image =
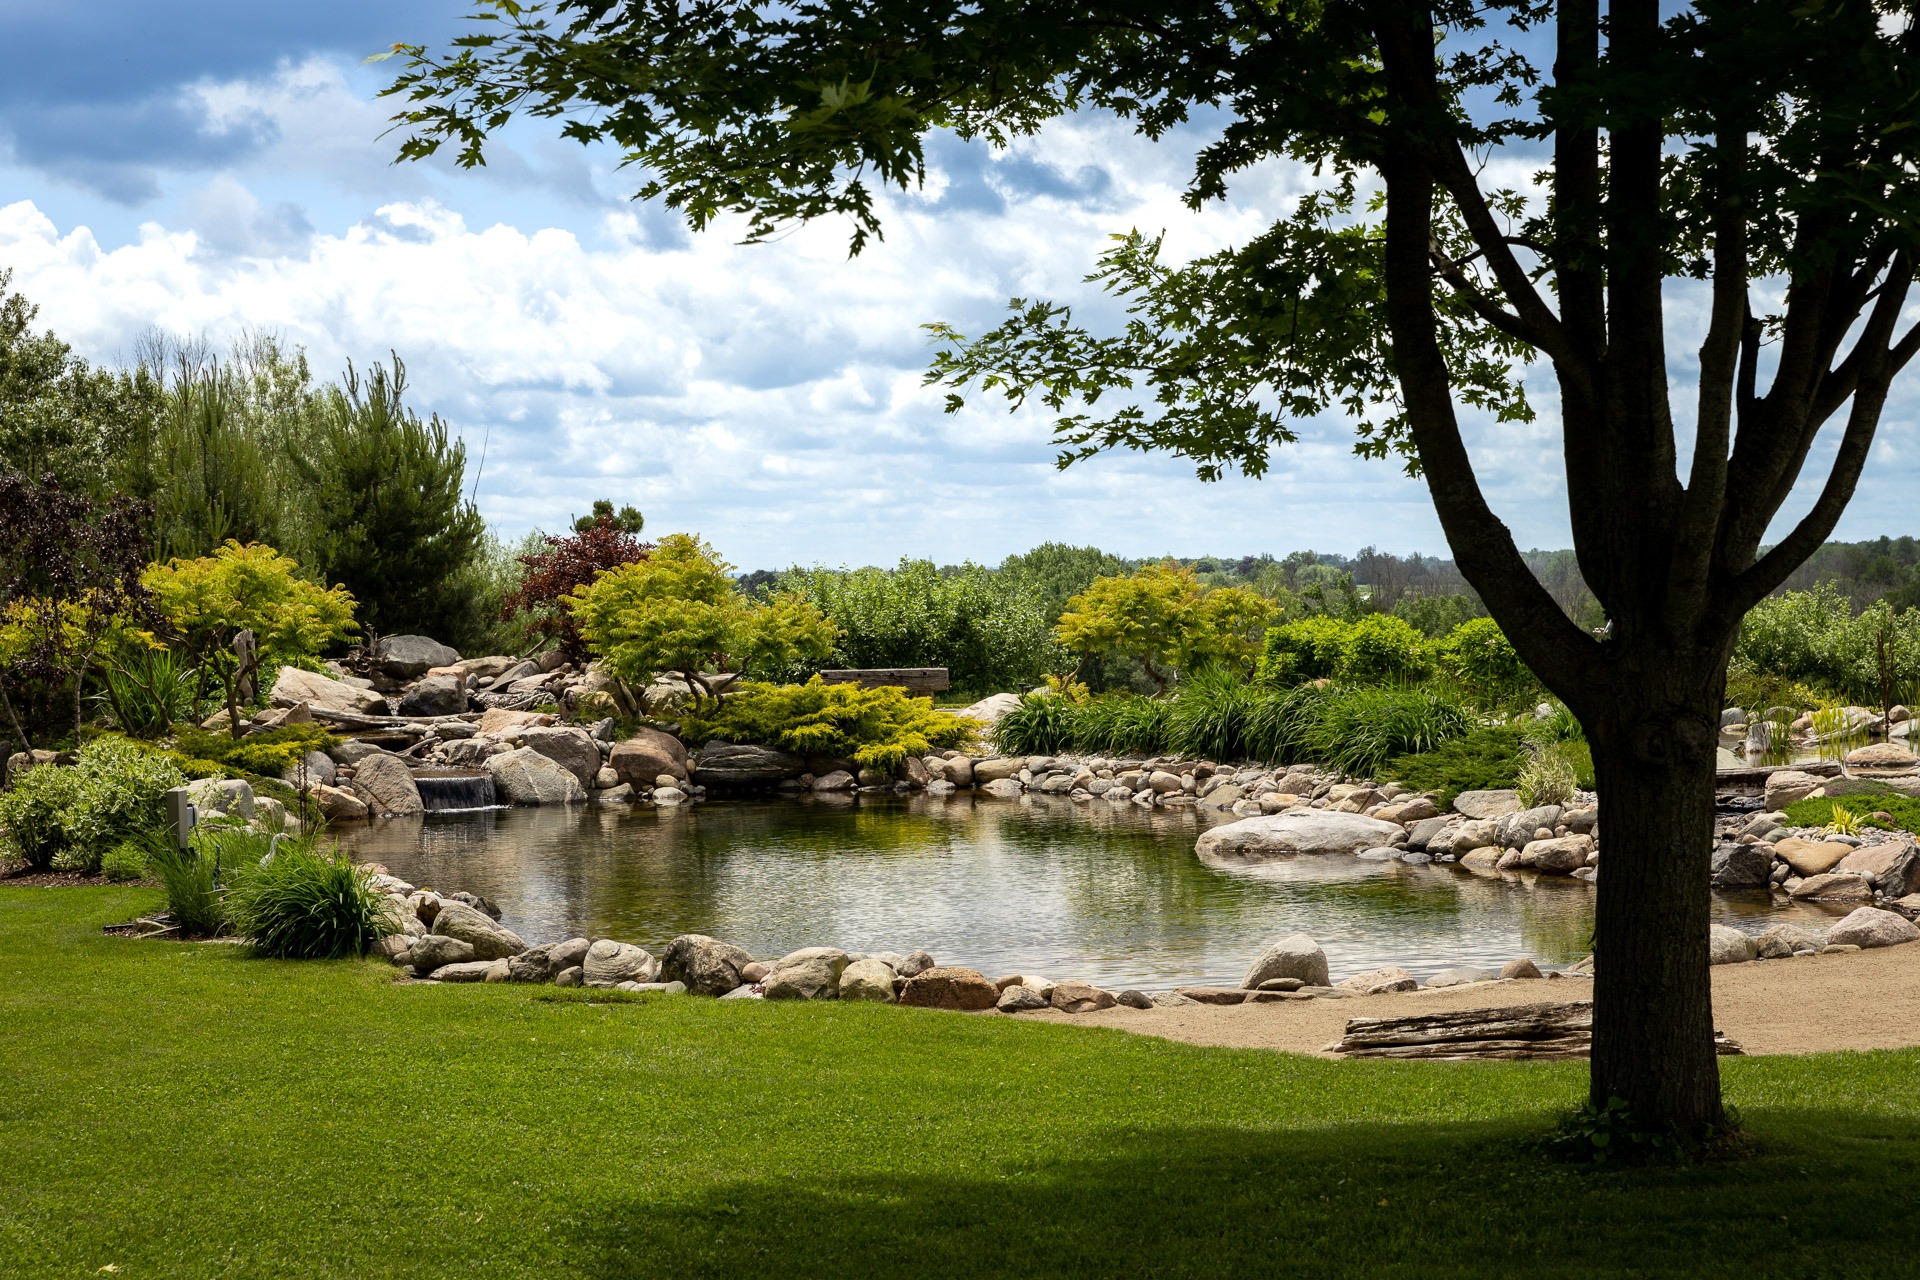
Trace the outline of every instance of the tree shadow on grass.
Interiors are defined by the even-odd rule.
[[[1635,1275],[1842,1276],[1909,1274],[1913,1191],[1920,1168],[1920,1124],[1847,1114],[1774,1111],[1750,1123],[1755,1149],[1742,1161],[1683,1168],[1597,1169],[1567,1164],[1541,1151],[1537,1134],[1492,1126],[1386,1125],[1259,1133],[1205,1128],[1141,1130],[1125,1144],[1101,1137],[1113,1153],[1069,1161],[984,1169],[974,1177],[867,1176],[857,1171],[732,1180],[675,1199],[596,1204],[571,1252],[581,1275],[598,1278],[683,1274],[739,1276],[1228,1275],[1500,1276]]]

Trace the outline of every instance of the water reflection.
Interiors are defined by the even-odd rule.
[[[657,948],[681,932],[711,933],[768,956],[823,942],[863,950],[926,950],[992,974],[1022,971],[1151,989],[1196,982],[1235,983],[1266,941],[1282,933],[1306,931],[1326,948],[1335,976],[1395,963],[1423,976],[1459,963],[1492,966],[1526,953],[1545,963],[1568,963],[1590,949],[1592,890],[1580,881],[1346,858],[1302,858],[1242,868],[1208,867],[1191,852],[1196,835],[1223,816],[1036,797],[1005,801],[966,796],[725,802],[659,809],[607,805],[434,815],[361,827],[344,838],[355,852],[416,883],[483,893],[503,907],[508,924],[535,942],[579,934],[611,936]],[[1755,903],[1723,902],[1722,917],[1766,915],[1748,929],[1783,918],[1759,894]]]

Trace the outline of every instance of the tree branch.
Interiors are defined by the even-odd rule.
[[[1673,536],[1665,613],[1672,627],[1690,629],[1708,599],[1707,584],[1718,546],[1717,531],[1724,510],[1736,387],[1750,307],[1748,290],[1749,260],[1745,203],[1742,192],[1748,143],[1745,120],[1722,119],[1716,131],[1715,175],[1720,188],[1715,208],[1713,284],[1710,324],[1701,348],[1694,449],[1689,478]]]
[[[1479,290],[1464,270],[1441,250],[1436,239],[1429,245],[1429,255],[1439,276],[1451,286],[1455,294],[1486,322],[1511,336],[1537,347],[1541,346],[1542,340],[1533,327],[1519,316],[1500,307]]]

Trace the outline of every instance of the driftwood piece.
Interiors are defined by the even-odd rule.
[[[423,725],[452,722],[473,722],[479,720],[479,715],[471,712],[437,716],[379,716],[309,705],[314,717],[348,728],[377,729],[390,729],[410,724]]]
[[[1589,1057],[1591,1044],[1592,1002],[1572,1001],[1394,1017],[1348,1019],[1343,1038],[1326,1049],[1352,1057],[1444,1060],[1563,1060]],[[1715,1049],[1720,1055],[1742,1054],[1742,1047],[1716,1031]]]

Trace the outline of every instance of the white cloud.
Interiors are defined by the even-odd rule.
[[[994,322],[1009,295],[1069,298],[1090,318],[1114,313],[1080,281],[1114,231],[1167,229],[1169,254],[1178,260],[1253,236],[1306,188],[1300,169],[1272,164],[1245,175],[1235,202],[1197,217],[1182,206],[1184,151],[1141,143],[1110,120],[1068,119],[998,159],[943,143],[928,188],[887,200],[887,238],[849,262],[844,225],[808,226],[772,245],[740,247],[738,224],[686,236],[657,210],[608,202],[634,175],[609,175],[604,156],[532,143],[502,150],[485,176],[389,165],[390,145],[374,142],[385,115],[328,62],[284,65],[270,79],[196,86],[211,121],[270,120],[272,140],[252,167],[205,180],[122,243],[100,244],[85,226],[59,226],[31,199],[0,208],[0,258],[52,326],[90,355],[115,356],[151,325],[223,339],[246,327],[267,327],[306,347],[323,374],[396,351],[407,361],[417,404],[445,416],[486,461],[480,505],[507,532],[557,524],[602,495],[641,505],[653,530],[698,529],[746,568],[802,561],[888,562],[903,554],[991,560],[1047,539],[1094,543],[1127,554],[1357,549],[1444,550],[1425,490],[1390,464],[1353,459],[1345,424],[1309,425],[1266,480],[1200,485],[1181,460],[1126,454],[1056,471],[1043,411],[1010,416],[985,398],[952,417],[919,378],[930,352],[920,324],[942,318],[974,330]],[[1473,426],[1472,442],[1493,499],[1525,546],[1567,542],[1556,405],[1549,388],[1532,427]],[[1862,531],[1909,531],[1912,513],[1869,485]],[[501,186],[548,196],[543,213],[495,201]],[[1885,444],[1877,458],[1912,457],[1911,439]],[[301,183],[326,186],[330,200],[300,202]],[[574,201],[566,213],[549,196],[556,184]]]

